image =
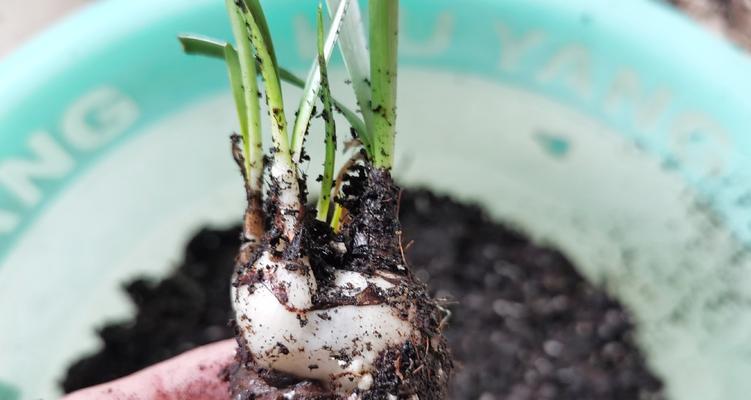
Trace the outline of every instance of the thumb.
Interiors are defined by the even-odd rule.
[[[96,399],[129,400],[166,400],[199,399],[211,400],[216,399],[225,399],[229,396],[228,384],[221,376],[223,370],[233,362],[236,344],[235,340],[225,340],[198,348],[125,377],[111,382],[80,390],[65,396],[62,400],[92,400]]]

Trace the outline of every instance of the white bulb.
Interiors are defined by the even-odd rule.
[[[287,269],[283,261],[276,261],[265,252],[253,266],[264,271],[263,280],[254,284],[242,286],[232,292],[238,325],[256,362],[260,366],[306,378],[319,380],[338,393],[348,393],[358,388],[365,390],[373,384],[374,362],[382,351],[391,346],[398,346],[411,338],[417,341],[419,334],[408,321],[401,319],[398,311],[388,304],[363,305],[343,305],[326,309],[312,310],[312,294],[316,287],[315,280],[310,269]],[[370,285],[386,289],[392,288],[395,276],[373,277],[350,271],[336,271],[333,290],[346,297],[355,297]],[[281,287],[286,296],[278,296]]]

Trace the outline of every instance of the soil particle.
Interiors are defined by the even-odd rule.
[[[415,271],[437,295],[450,300],[452,314],[446,334],[453,354],[459,365],[453,379],[451,399],[578,399],[663,399],[661,383],[646,369],[645,360],[634,343],[634,327],[629,316],[620,304],[584,280],[562,254],[554,250],[537,246],[520,234],[494,223],[477,207],[461,205],[447,198],[420,191],[403,196],[401,222],[406,236],[416,243],[406,252]]]
[[[348,177],[343,189],[346,198],[340,200],[352,218],[343,229],[349,251],[343,263],[350,270],[372,274],[376,269],[397,272],[405,272],[401,256],[399,239],[401,230],[397,216],[400,190],[393,182],[389,173],[384,170],[358,165]]]
[[[644,358],[635,345],[633,323],[621,305],[583,279],[560,252],[535,245],[519,233],[492,222],[478,207],[461,204],[425,191],[407,191],[401,196],[400,215],[405,243],[415,241],[405,252],[413,272],[428,284],[433,294],[448,301],[451,314],[445,333],[457,365],[450,391],[450,399],[514,400],[575,399],[652,400],[663,399],[661,384],[647,369]],[[232,317],[228,296],[234,258],[237,252],[239,227],[227,230],[203,230],[188,245],[184,260],[172,275],[157,283],[141,279],[127,285],[128,291],[139,309],[134,320],[108,325],[99,331],[104,345],[100,352],[77,361],[69,370],[63,385],[66,392],[120,377],[204,343],[231,337],[235,334],[226,322]],[[383,381],[404,375],[404,370],[385,366]],[[307,383],[304,389],[325,396],[320,387]],[[401,365],[393,353],[390,366]]]
[[[131,320],[107,324],[97,331],[103,345],[98,352],[77,361],[70,367],[62,384],[63,389],[67,392],[118,378],[201,345],[232,337],[233,330],[228,326],[228,321],[232,316],[229,295],[230,281],[239,242],[239,228],[224,231],[203,229],[188,243],[183,260],[170,276],[160,281],[148,278],[140,278],[126,284],[124,289],[137,309],[135,317]]]

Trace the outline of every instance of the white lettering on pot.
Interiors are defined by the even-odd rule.
[[[545,66],[540,71],[537,75],[537,79],[542,83],[548,84],[555,81],[567,86],[582,98],[590,98],[593,93],[592,81],[593,77],[593,67],[592,56],[587,48],[577,44],[573,44],[565,46],[553,55]]]
[[[494,22],[500,43],[501,51],[498,67],[500,71],[525,73],[536,80],[540,85],[565,90],[567,94],[599,108],[611,118],[625,118],[636,139],[646,139],[647,135],[660,136],[648,139],[668,143],[668,153],[662,155],[673,157],[702,177],[717,176],[727,171],[730,156],[733,145],[728,132],[711,116],[701,112],[674,110],[676,93],[672,88],[646,84],[635,69],[627,66],[616,69],[614,74],[609,76],[602,86],[595,86],[595,72],[603,66],[595,64],[602,59],[601,55],[594,57],[591,49],[580,43],[570,43],[549,48],[553,44],[548,34],[537,30],[515,31],[501,21]],[[541,64],[525,65],[525,61],[533,57],[537,60],[539,55],[545,57]]]
[[[533,50],[537,48],[542,44],[546,37],[545,33],[541,31],[533,31],[515,36],[505,24],[497,22],[496,27],[499,37],[501,47],[500,64],[500,68],[508,72],[518,69],[524,57],[528,55]]]
[[[696,112],[685,112],[676,117],[672,124],[670,132],[671,148],[681,162],[697,166],[703,174],[710,176],[717,176],[725,171],[730,157],[731,141],[726,131],[715,121],[705,114]]]
[[[0,211],[0,235],[11,235],[21,224],[26,216],[25,212],[40,204],[44,197],[46,187],[40,183],[60,180],[73,173],[76,165],[75,154],[95,152],[129,129],[139,116],[140,112],[135,102],[113,87],[99,87],[85,94],[71,104],[62,116],[60,124],[63,140],[53,137],[46,129],[28,135],[27,146],[29,156],[21,156],[0,160],[0,198],[15,198],[20,206],[13,207],[5,206]]]
[[[407,35],[403,35],[399,45],[403,54],[407,54],[413,56],[436,56],[448,50],[450,46],[455,27],[455,20],[454,15],[449,12],[444,12],[437,16],[436,21],[431,34],[427,35],[426,40],[417,40]],[[407,32],[406,26],[408,18],[402,18],[401,22],[400,31]]]
[[[633,119],[637,129],[642,130],[652,129],[658,120],[667,111],[672,99],[672,94],[666,88],[659,88],[648,92],[637,73],[631,69],[621,69],[614,77],[606,92],[604,104],[606,112],[612,115],[617,115],[631,109]]]
[[[316,30],[305,15],[300,14],[294,18],[293,23],[295,38],[295,42],[297,45],[298,55],[304,60],[313,59],[317,55],[316,39],[317,35]]]
[[[431,33],[419,39],[407,34],[406,26],[409,26],[409,16],[402,7],[400,12],[404,14],[400,24],[400,29],[402,33],[400,37],[399,52],[403,55],[427,57],[440,55],[449,50],[455,30],[455,15],[447,11],[437,16]],[[303,59],[314,59],[316,55],[316,29],[307,16],[302,14],[296,16],[293,20],[294,34],[298,55]],[[422,19],[423,15],[417,18]]]
[[[63,177],[73,169],[74,163],[73,159],[57,141],[46,132],[38,132],[31,135],[28,141],[28,147],[34,155],[34,159],[11,159],[4,161],[0,165],[0,185],[22,202],[27,207],[33,207],[40,202],[42,195],[41,189],[35,184],[34,179],[54,179]]]
[[[62,132],[67,142],[79,150],[90,150],[98,148],[108,143],[113,139],[123,133],[138,118],[139,112],[136,104],[117,90],[111,87],[101,87],[88,93],[71,105],[62,120]]]
[[[20,223],[20,217],[18,214],[8,211],[4,210],[0,210],[0,234],[6,234],[12,232]]]

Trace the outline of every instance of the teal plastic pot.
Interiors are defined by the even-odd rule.
[[[748,246],[751,241],[751,64],[743,54],[658,3],[648,1],[608,2],[597,0],[404,0],[397,177],[407,185],[421,184],[484,204],[495,217],[519,227],[540,241],[560,247],[591,281],[604,286],[632,309],[638,322],[638,338],[654,371],[665,380],[672,400],[747,400],[751,389],[751,280]],[[108,319],[126,318],[132,311],[118,284],[135,274],[161,275],[179,260],[185,240],[202,225],[226,226],[239,220],[244,202],[240,182],[229,155],[227,136],[236,124],[222,63],[181,54],[175,35],[194,32],[229,38],[222,1],[148,0],[102,0],[64,21],[0,63],[0,399],[54,398],[66,366],[80,355],[98,348],[94,329]],[[312,18],[317,1],[274,0],[265,2],[281,63],[302,72],[312,61]],[[348,96],[340,67],[335,94]],[[322,150],[311,140],[314,161]]]

